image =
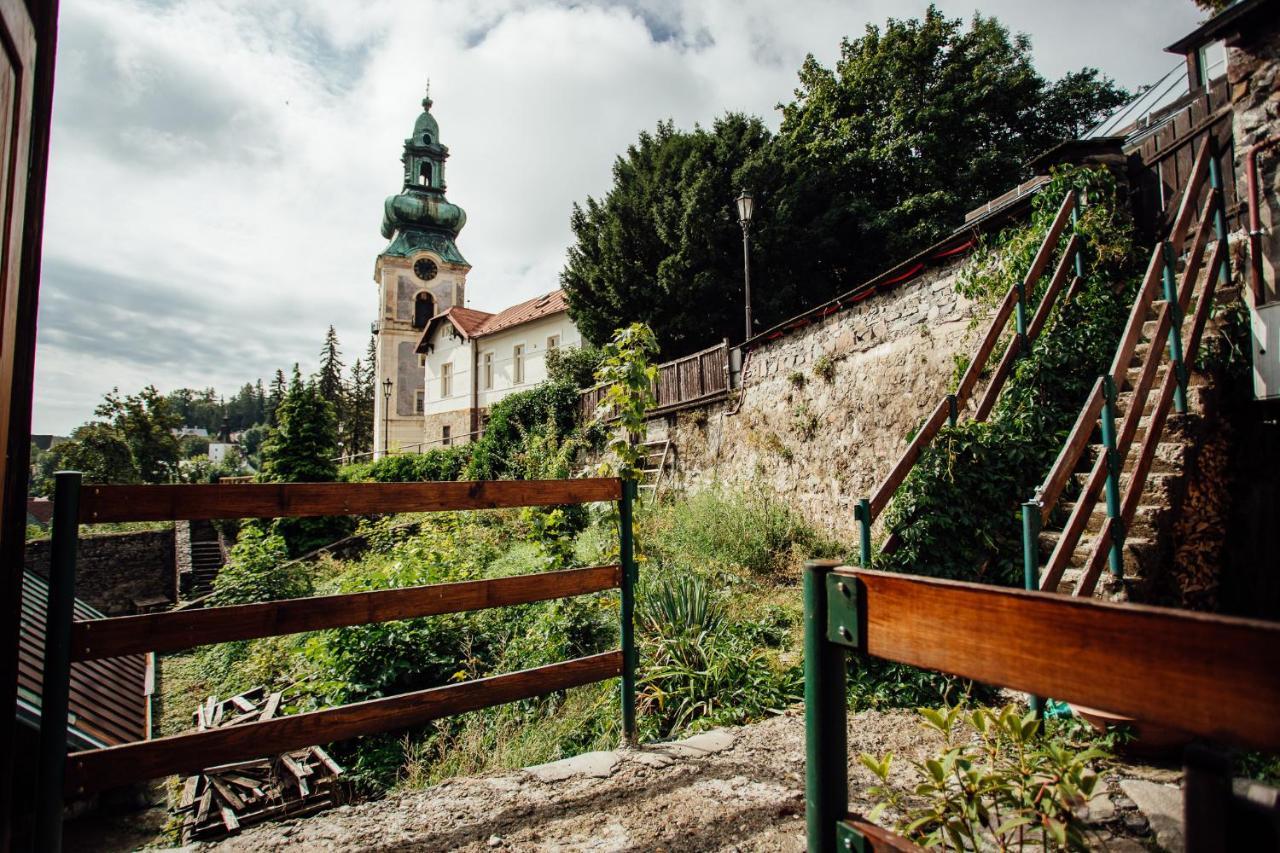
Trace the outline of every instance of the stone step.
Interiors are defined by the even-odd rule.
[[[1136,531],[1126,538],[1122,554],[1125,577],[1141,577],[1149,573],[1157,556],[1157,542],[1151,535],[1139,535]],[[1085,533],[1081,538],[1067,564],[1067,571],[1075,570],[1082,571],[1092,550],[1095,537],[1093,533]],[[1040,562],[1043,569],[1061,532],[1057,531],[1042,531],[1039,542],[1041,555]],[[1110,571],[1104,567],[1104,573]]]

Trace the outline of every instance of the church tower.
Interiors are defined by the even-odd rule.
[[[379,290],[379,318],[374,328],[378,337],[377,346],[374,440],[375,457],[424,441],[424,367],[415,349],[430,318],[450,307],[465,305],[465,279],[470,267],[453,242],[467,220],[463,209],[445,200],[445,164],[449,149],[441,144],[438,125],[430,110],[433,104],[428,91],[410,137],[404,141],[402,190],[386,200],[380,234],[391,242],[376,259],[374,278]]]

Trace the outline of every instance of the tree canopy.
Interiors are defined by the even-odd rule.
[[[779,134],[771,135],[758,118],[729,113],[709,130],[680,131],[668,121],[645,133],[615,162],[610,192],[575,206],[570,220],[575,238],[560,279],[569,296],[571,316],[589,340],[598,343],[637,319],[652,326],[664,356],[679,355],[726,337],[741,340],[743,324],[742,238],[733,201],[741,187],[751,188],[757,199],[752,235],[752,304],[756,332],[833,297],[946,236],[962,223],[965,212],[1028,177],[1027,161],[1058,142],[1073,137],[1129,96],[1111,81],[1088,67],[1051,83],[1034,70],[1028,37],[1012,34],[994,18],[977,15],[969,22],[948,18],[931,5],[922,19],[890,20],[882,27],[869,26],[860,38],[843,40],[836,65],[828,69],[810,55],[801,66],[794,100],[782,106]]]

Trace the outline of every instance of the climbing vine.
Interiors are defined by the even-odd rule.
[[[1109,365],[1136,282],[1132,224],[1113,177],[1105,169],[1072,167],[1055,171],[1048,185],[1036,196],[1030,221],[981,243],[959,276],[956,290],[983,303],[992,304],[1025,276],[1066,192],[1074,188],[1085,202],[1076,222],[1061,236],[1057,258],[1074,232],[1084,246],[1085,276],[1070,301],[1062,297],[1028,354],[1018,361],[988,422],[965,421],[942,429],[899,489],[886,516],[886,529],[900,537],[896,551],[876,557],[877,569],[1010,585],[1022,584],[1019,508],[1046,474],[1095,380]],[[1027,302],[1037,304],[1050,277],[1047,272]]]

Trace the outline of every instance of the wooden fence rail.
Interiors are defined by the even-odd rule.
[[[969,583],[855,569],[828,561],[810,561],[805,570],[806,775],[809,851],[819,853],[842,849],[907,850],[916,848],[880,828],[851,820],[848,811],[846,656],[853,652],[1108,711],[1231,746],[1270,751],[1280,749],[1280,678],[1280,623],[1251,620],[1129,604],[1118,604]],[[837,847],[851,832],[858,837],[853,846]],[[1221,782],[1231,791],[1229,776]]]
[[[41,752],[38,783],[37,848],[60,849],[63,798],[165,775],[413,726],[452,715],[547,694],[621,676],[622,729],[626,740],[635,740],[635,643],[632,623],[636,574],[632,536],[635,483],[612,478],[553,481],[515,481],[361,484],[262,484],[81,487],[79,473],[61,472],[55,476],[50,583],[42,689]],[[110,521],[225,518],[263,518],[483,509],[596,502],[619,502],[619,564],[499,578],[135,616],[75,620],[72,611],[80,524]],[[67,754],[68,686],[72,661],[98,661],[141,652],[162,652],[202,645],[537,602],[616,589],[620,592],[620,649],[550,665],[328,709]]]

